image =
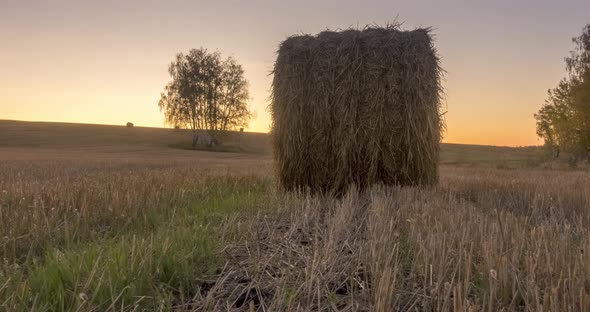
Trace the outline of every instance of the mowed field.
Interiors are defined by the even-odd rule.
[[[81,158],[85,156],[93,160],[122,160],[153,159],[159,161],[178,161],[199,159],[202,163],[212,161],[217,164],[236,165],[235,159],[251,160],[268,163],[272,152],[269,135],[262,133],[230,133],[225,140],[225,146],[218,148],[220,151],[229,153],[206,153],[190,150],[191,134],[190,130],[179,130],[156,128],[134,127],[64,123],[28,122],[0,120],[0,159],[4,160],[23,159],[38,160]],[[457,144],[442,144],[441,164],[488,167],[503,166],[516,168],[538,164],[541,151],[535,147],[516,148]],[[230,162],[223,161],[230,158]]]
[[[275,183],[269,138],[267,134],[229,133],[218,151],[194,151],[185,149],[191,139],[190,132],[151,128],[0,121],[0,311],[392,311],[513,311],[589,311],[590,304],[590,173],[580,170],[557,170],[543,164],[539,149],[442,144],[440,184],[433,188],[376,187],[366,192],[351,191],[342,198],[283,193]]]

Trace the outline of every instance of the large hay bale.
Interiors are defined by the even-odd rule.
[[[438,181],[439,146],[443,124],[440,113],[441,92],[439,61],[428,29],[402,31],[395,27],[382,28],[366,28],[362,30],[326,31],[314,36],[304,35],[291,37],[281,43],[274,69],[271,110],[273,121],[272,131],[275,158],[281,185],[288,190],[308,188],[314,192],[343,193],[351,183],[363,188],[375,183],[390,185],[431,185]]]

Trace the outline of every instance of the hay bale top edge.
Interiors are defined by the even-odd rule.
[[[330,42],[334,44],[347,40],[379,38],[393,40],[399,40],[400,36],[416,41],[425,41],[429,43],[433,42],[432,27],[418,28],[411,30],[403,30],[396,26],[388,26],[386,27],[366,27],[361,29],[352,28],[339,30],[325,30],[315,35],[308,34],[294,35],[288,37],[280,43],[278,52],[284,49],[288,49],[300,47],[306,47],[317,44]]]

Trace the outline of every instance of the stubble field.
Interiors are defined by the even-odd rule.
[[[233,138],[229,144],[235,152],[190,151],[179,149],[187,134],[170,130],[55,124],[0,122],[0,311],[139,311],[143,310],[224,311],[385,311],[397,310],[485,311],[587,311],[590,303],[590,176],[587,171],[543,168],[534,150],[444,144],[439,185],[432,189],[376,187],[362,194],[353,190],[340,199],[304,194],[285,194],[276,187],[266,136],[247,134]]]

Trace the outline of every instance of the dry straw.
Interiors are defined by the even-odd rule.
[[[440,84],[441,70],[429,29],[402,31],[395,25],[383,28],[369,27],[362,30],[325,31],[315,36],[306,35],[290,37],[281,43],[274,69],[271,110],[273,118],[273,143],[280,181],[285,190],[308,189],[315,192],[342,194],[352,183],[362,188],[377,183],[392,185],[430,185],[437,182],[439,146],[443,124],[440,111],[442,89]]]

